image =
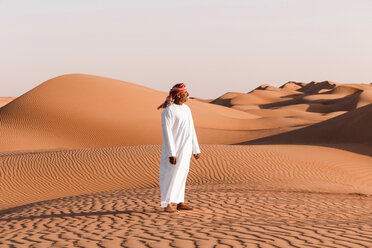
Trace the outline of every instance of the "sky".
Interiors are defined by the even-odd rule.
[[[216,98],[227,92],[248,92],[262,84],[279,86],[289,81],[305,82],[330,80],[339,83],[372,83],[372,0],[224,0],[132,0],[0,0],[0,96],[20,96],[48,79],[65,74],[80,73],[103,76],[130,82],[166,92],[176,83],[182,82],[187,85],[190,96],[208,99]]]

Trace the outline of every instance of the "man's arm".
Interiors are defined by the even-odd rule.
[[[190,111],[191,120],[192,130],[192,151],[194,155],[195,158],[198,159],[199,159],[200,155],[200,149],[199,147],[197,138],[195,129],[192,116]]]

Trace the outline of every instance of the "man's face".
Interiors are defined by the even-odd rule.
[[[185,102],[188,100],[189,93],[186,91],[188,90],[182,92],[181,91],[178,95],[180,99],[180,101]]]

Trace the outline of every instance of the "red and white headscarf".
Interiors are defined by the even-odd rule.
[[[186,85],[184,83],[180,83],[175,85],[174,85],[170,91],[168,96],[166,98],[165,102],[160,105],[157,109],[159,110],[161,108],[165,108],[171,104],[172,103],[173,103],[176,96],[179,93],[187,90]]]

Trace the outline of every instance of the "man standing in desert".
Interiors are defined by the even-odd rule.
[[[162,122],[163,140],[160,164],[159,176],[159,180],[161,196],[161,206],[167,212],[175,212],[179,210],[191,210],[194,209],[184,203],[184,197],[186,181],[189,169],[192,153],[197,160],[200,156],[200,151],[194,126],[190,108],[185,103],[188,99],[189,94],[185,84],[181,83],[173,86],[169,93],[165,102],[157,108],[164,108],[161,116]],[[177,207],[175,210],[170,203],[177,203]]]

